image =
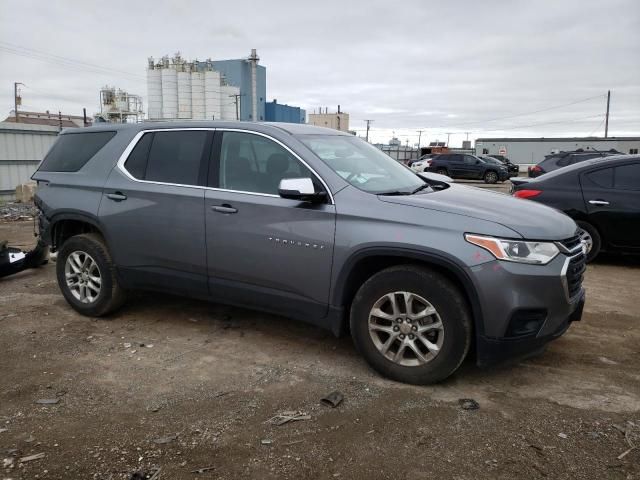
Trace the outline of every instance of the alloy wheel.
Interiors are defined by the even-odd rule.
[[[436,309],[426,299],[412,292],[400,291],[386,294],[375,302],[370,312],[368,322],[369,334],[378,351],[387,359],[402,366],[420,366],[432,361],[440,352],[444,337],[444,326]]]
[[[578,234],[581,241],[586,248],[586,252],[587,256],[590,252],[593,246],[593,240],[590,234],[585,230],[581,228],[579,228]]]
[[[102,284],[102,279],[100,270],[95,260],[88,254],[82,251],[73,251],[67,258],[65,265],[65,276],[66,284],[69,290],[76,299],[83,303],[93,303],[98,297],[100,293]]]

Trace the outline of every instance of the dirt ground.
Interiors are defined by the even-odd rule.
[[[587,300],[584,317],[539,357],[482,370],[468,362],[449,380],[437,386],[417,387],[391,382],[373,373],[355,351],[349,337],[337,339],[327,332],[277,316],[163,295],[135,294],[122,310],[108,319],[91,319],[76,314],[64,301],[55,282],[55,263],[0,280],[0,451],[4,460],[0,479],[143,479],[160,467],[159,479],[306,478],[310,479],[545,478],[640,479],[640,448],[625,453],[634,445],[640,446],[640,315],[637,308],[640,278],[640,259],[607,257],[588,267],[586,278]],[[0,237],[25,247],[33,243],[31,222],[0,223]],[[268,421],[282,411],[303,411],[310,419],[274,426]],[[319,404],[319,398],[336,389],[344,394],[344,402],[335,410]],[[479,410],[463,410],[458,402],[465,397],[478,401]],[[43,453],[43,458],[22,462],[20,458]],[[57,400],[56,404],[38,404],[41,399]]]

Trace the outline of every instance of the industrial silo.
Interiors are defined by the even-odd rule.
[[[212,70],[208,70],[204,72],[204,83],[205,105],[205,118],[209,120],[217,120],[221,119],[221,77],[219,72]]]
[[[192,102],[192,118],[196,120],[206,120],[205,111],[205,103],[204,80],[204,73],[193,71],[191,74]]]
[[[191,73],[187,65],[183,67],[188,71],[178,71],[177,74],[178,102],[178,113],[177,118],[182,119],[192,119],[192,92]]]
[[[220,87],[221,89],[221,120],[227,120],[234,121],[239,119],[240,105],[240,89],[237,87],[229,85],[224,85]]]
[[[162,119],[162,103],[163,99],[162,94],[161,69],[154,69],[151,64],[147,72],[148,112],[148,119]]]
[[[167,119],[175,119],[178,115],[178,105],[177,72],[174,65],[170,65],[170,66],[162,68],[161,72],[162,84],[162,118]]]

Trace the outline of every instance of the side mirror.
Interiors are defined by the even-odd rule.
[[[308,202],[315,203],[320,203],[326,199],[326,192],[316,192],[311,178],[285,178],[280,181],[278,192],[281,197],[283,198]]]

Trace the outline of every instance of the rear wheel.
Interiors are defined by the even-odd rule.
[[[447,170],[443,168],[440,168],[436,170],[436,173],[439,174],[448,176],[448,172]]]
[[[443,380],[455,372],[466,356],[471,342],[471,318],[463,295],[447,278],[427,268],[403,265],[386,269],[374,275],[362,285],[353,301],[350,316],[350,325],[353,339],[357,348],[371,366],[381,374],[394,380],[415,384],[428,384]]]
[[[484,176],[484,182],[488,184],[493,184],[497,183],[498,179],[498,176],[496,172],[492,171],[487,171]]]
[[[99,234],[90,233],[74,236],[64,242],[58,254],[56,266],[57,280],[64,297],[75,310],[84,315],[91,316],[103,316],[117,309],[124,303],[125,295],[117,280],[111,258],[102,238]]]
[[[587,263],[592,262],[598,255],[601,249],[601,237],[597,229],[587,222],[581,221],[576,221],[579,228],[579,235],[581,239],[587,247],[587,255],[586,259]]]

